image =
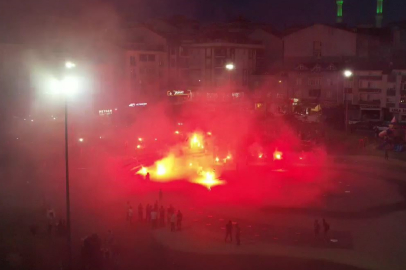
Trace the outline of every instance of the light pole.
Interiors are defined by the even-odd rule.
[[[346,96],[347,98],[347,91],[345,87],[345,85],[343,85],[344,93],[345,111],[345,130],[348,134],[348,102]],[[352,77],[353,76],[353,72],[352,71],[347,69],[347,70],[344,71],[343,74],[346,80]]]
[[[55,94],[63,93],[64,97],[64,107],[65,121],[64,125],[65,131],[65,170],[66,192],[66,208],[67,230],[67,240],[68,258],[68,262],[67,269],[70,270],[72,269],[72,255],[71,232],[71,226],[70,203],[70,196],[69,173],[69,160],[68,137],[68,97],[76,91],[78,87],[78,79],[70,74],[61,80],[53,80],[53,90]],[[68,70],[73,70],[77,65],[69,61],[65,63],[65,68]]]

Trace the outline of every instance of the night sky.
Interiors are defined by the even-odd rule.
[[[336,7],[335,0],[34,0],[0,0],[0,22],[4,26],[0,28],[7,29],[5,21],[19,22],[30,16],[44,17],[45,16],[62,14],[73,17],[85,10],[88,15],[101,6],[105,6],[118,17],[136,21],[140,21],[151,18],[167,17],[173,15],[184,15],[188,17],[197,19],[203,22],[227,21],[241,15],[252,21],[258,22],[271,23],[277,28],[281,28],[303,24],[320,23],[335,23]],[[376,0],[344,0],[344,21],[352,26],[363,24],[373,24],[376,10]],[[402,20],[406,20],[406,0],[384,0],[384,23]]]
[[[242,14],[250,20],[254,21],[271,23],[280,29],[286,26],[301,24],[308,24],[316,22],[327,23],[335,23],[336,7],[335,0],[147,0],[108,0],[109,2],[114,3],[122,10],[132,10],[132,16],[140,18],[163,16],[178,14],[186,15],[204,21],[224,21]],[[376,0],[344,0],[344,20],[351,25],[366,24],[373,24],[376,10]],[[406,0],[384,0],[384,21],[389,22],[393,21],[406,20]]]

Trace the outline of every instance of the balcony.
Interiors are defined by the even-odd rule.
[[[381,103],[381,101],[379,100],[371,100],[367,101],[363,100],[359,100],[359,105],[375,105],[379,106]]]
[[[381,89],[373,88],[359,88],[359,92],[362,93],[381,93],[382,90]]]

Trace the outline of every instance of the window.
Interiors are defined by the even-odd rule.
[[[310,78],[309,81],[309,86],[320,86],[320,83],[321,79],[319,78]]]
[[[309,90],[309,96],[312,97],[320,97],[321,93],[321,90],[319,89],[313,89]]]
[[[183,47],[182,48],[181,46],[180,51],[181,56],[188,56],[189,54],[189,50],[187,48]]]
[[[235,50],[236,49],[232,48],[230,50],[230,59],[233,59],[234,61],[235,55]]]
[[[392,88],[393,89],[388,89],[387,92],[387,96],[395,96],[396,94],[396,90]]]
[[[130,77],[133,79],[137,78],[136,77],[136,73],[135,68],[131,68],[130,71]]]
[[[207,48],[205,49],[206,57],[211,57],[211,48]]]
[[[226,62],[225,63],[225,59],[223,58],[216,58],[214,63],[215,67],[224,67]]]
[[[302,78],[296,78],[296,85],[301,85],[302,83]]]
[[[135,56],[130,56],[130,66],[136,66],[136,61]]]
[[[173,48],[173,46],[170,50],[171,55],[176,55],[176,48]]]
[[[139,57],[139,61],[143,62],[147,62],[148,60],[148,55],[146,54],[140,54]]]
[[[248,50],[248,57],[249,59],[253,59],[254,51],[255,50]]]
[[[406,90],[406,83],[403,83],[401,87],[401,90]]]
[[[314,41],[313,44],[313,56],[317,57],[321,57],[322,53],[321,51],[322,49],[322,42],[318,41]]]
[[[153,54],[149,54],[148,57],[148,61],[150,62],[154,62],[155,60],[155,55]]]
[[[225,58],[226,54],[226,49],[224,48],[215,48],[214,51],[214,56],[224,56]]]
[[[247,69],[243,69],[243,85],[247,85],[248,83],[248,71]]]

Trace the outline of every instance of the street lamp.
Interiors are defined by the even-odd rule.
[[[51,82],[52,92],[55,94],[64,94],[65,112],[65,124],[64,122],[65,130],[65,157],[66,195],[66,208],[67,230],[67,235],[68,257],[68,270],[72,270],[72,257],[71,234],[71,227],[70,204],[70,198],[69,175],[69,166],[68,143],[68,97],[75,93],[78,89],[79,83],[78,78],[69,74],[61,80],[53,79]],[[69,61],[65,63],[65,67],[67,70],[71,70],[75,68],[76,64]],[[83,142],[83,138],[79,138],[79,142]]]
[[[345,131],[348,132],[348,106],[347,95],[347,91],[345,87],[345,85],[343,85],[344,93],[345,111]],[[348,79],[352,77],[353,76],[353,72],[352,71],[347,69],[348,70],[344,70],[343,74],[346,79]]]
[[[68,69],[72,69],[76,67],[76,64],[70,61],[66,61],[68,62],[65,62],[65,67]]]
[[[234,70],[235,67],[233,63],[227,63],[229,64],[225,64],[227,65],[225,66],[227,70]]]

